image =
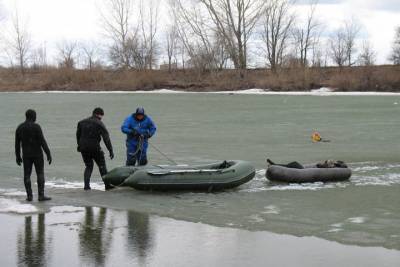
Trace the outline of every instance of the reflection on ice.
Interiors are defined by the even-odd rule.
[[[150,217],[142,213],[119,211],[97,207],[78,208],[65,206],[51,209],[51,212],[22,217],[17,220],[2,216],[2,223],[8,224],[11,235],[7,235],[8,240],[15,240],[17,254],[11,253],[4,254],[0,249],[1,262],[6,262],[14,266],[181,266],[264,266],[266,261],[274,265],[297,266],[314,266],[320,264],[320,259],[324,259],[325,266],[339,266],[343,265],[360,266],[394,266],[400,259],[399,251],[375,247],[346,246],[314,237],[297,237],[266,232],[252,232],[228,228],[215,227],[198,223],[192,223],[157,217]],[[325,231],[326,235],[335,236],[344,233],[345,224],[331,224]],[[257,214],[250,218],[257,221],[261,218]],[[332,259],[332,253],[340,254],[340,257]],[[277,207],[265,206],[268,211]],[[395,240],[397,235],[393,234],[391,238]],[[12,247],[11,243],[6,247]]]

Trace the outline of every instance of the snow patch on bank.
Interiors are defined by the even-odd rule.
[[[38,212],[38,209],[34,206],[30,204],[23,204],[18,201],[14,199],[10,199],[0,198],[0,213],[10,213],[25,214],[34,213]]]
[[[62,91],[58,90],[50,91],[43,91],[21,92],[2,92],[5,93],[22,93],[45,94],[217,94],[240,95],[283,95],[326,96],[400,96],[400,93],[390,92],[360,92],[356,91],[350,92],[338,92],[331,88],[327,87],[323,87],[318,89],[313,89],[310,91],[272,91],[268,89],[261,89],[257,88],[240,90],[228,91],[204,92],[199,92],[185,91],[166,89],[151,90],[147,91],[142,90],[134,91]],[[397,105],[397,102],[393,103]]]
[[[318,89],[314,89],[310,91],[312,92],[317,93],[329,93],[334,91],[334,90],[328,87],[322,87]]]

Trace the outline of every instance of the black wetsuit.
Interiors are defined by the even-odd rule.
[[[79,122],[77,128],[76,136],[78,145],[78,150],[81,154],[86,167],[84,173],[84,184],[85,189],[90,189],[90,179],[93,169],[94,164],[93,161],[97,164],[101,176],[107,175],[107,169],[105,160],[104,153],[101,148],[100,143],[102,138],[107,148],[111,155],[113,155],[113,150],[108,131],[102,121],[93,116]],[[106,183],[106,188],[108,185]]]
[[[34,164],[37,176],[38,192],[39,198],[44,197],[44,187],[45,183],[44,172],[44,168],[43,149],[46,154],[48,160],[51,162],[51,154],[49,148],[45,139],[42,132],[40,125],[30,120],[26,120],[25,122],[19,125],[16,131],[15,138],[15,153],[18,162],[21,158],[21,145],[22,147],[22,158],[24,169],[24,182],[28,198],[32,198],[31,175],[33,166]]]
[[[283,166],[283,167],[299,169],[304,169],[304,166],[303,166],[299,163],[295,161],[293,162],[291,162],[287,164],[277,164],[273,162],[269,159],[267,159],[267,162],[271,165]]]

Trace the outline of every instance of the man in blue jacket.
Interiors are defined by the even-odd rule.
[[[145,114],[144,108],[140,107],[137,108],[135,113],[127,117],[121,127],[122,132],[127,135],[126,143],[127,149],[127,158],[126,165],[129,166],[136,166],[134,165],[142,166],[147,164],[147,157],[148,139],[154,135],[156,131],[156,127],[151,118]]]

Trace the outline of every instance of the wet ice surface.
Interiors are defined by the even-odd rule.
[[[48,212],[23,216],[13,216],[0,214],[2,242],[7,242],[7,246],[0,246],[0,262],[2,266],[13,266],[24,263],[29,266],[191,266],[265,266],[265,261],[274,266],[321,266],[321,262],[326,266],[395,266],[400,260],[400,252],[383,248],[350,246],[313,237],[297,237],[266,232],[240,230],[233,228],[209,226],[205,224],[180,221],[136,212],[94,207],[55,206],[49,208]],[[268,205],[265,210],[273,210],[276,208]],[[335,227],[342,227],[341,223]]]
[[[400,250],[400,240],[397,234],[400,230],[400,221],[398,200],[399,180],[394,178],[400,165],[383,163],[366,162],[350,164],[354,175],[348,182],[330,183],[279,184],[270,182],[265,177],[265,169],[258,170],[254,179],[236,189],[212,193],[190,192],[143,192],[128,188],[121,188],[107,192],[104,191],[104,184],[97,179],[92,179],[92,192],[83,192],[83,182],[62,179],[48,179],[47,184],[48,192],[54,199],[49,205],[101,206],[122,209],[132,210],[189,221],[256,231],[262,230],[301,236],[315,236],[346,243],[367,246],[381,246]],[[47,210],[36,202],[31,205],[24,202],[25,194],[20,188],[0,189],[0,212],[29,213]],[[377,197],[371,199],[371,193]]]

